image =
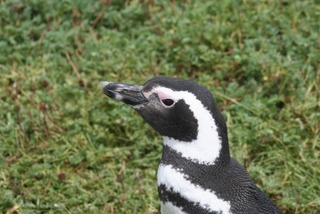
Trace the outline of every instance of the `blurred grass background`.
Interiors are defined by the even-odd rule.
[[[320,40],[320,2],[316,0],[227,0],[220,1],[200,0],[170,0],[102,0],[98,1],[72,0],[53,1],[45,0],[1,0],[0,8],[0,213],[158,213],[159,205],[157,193],[156,172],[161,154],[162,140],[133,110],[104,96],[98,85],[100,81],[115,81],[141,85],[154,75],[161,75],[191,79],[207,87],[214,95],[227,122],[232,156],[245,166],[259,187],[286,213],[320,213],[320,98],[319,94],[320,76],[319,60]]]

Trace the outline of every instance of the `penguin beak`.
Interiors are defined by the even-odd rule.
[[[148,101],[144,95],[143,96],[142,90],[143,86],[139,86],[126,84],[119,83],[105,82],[100,82],[101,86],[103,87],[102,92],[109,97],[113,99],[121,101],[133,107],[134,108],[135,106],[139,106],[148,102]]]

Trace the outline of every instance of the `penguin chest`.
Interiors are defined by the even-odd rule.
[[[175,214],[198,213],[221,213],[225,214],[230,213],[230,202],[218,198],[214,191],[207,189],[202,188],[201,186],[191,182],[191,179],[188,179],[190,175],[184,174],[183,169],[179,169],[175,168],[171,165],[160,164],[158,171],[158,189],[159,195],[161,202],[161,214]]]

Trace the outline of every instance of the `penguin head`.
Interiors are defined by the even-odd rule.
[[[211,162],[215,159],[212,154],[208,154],[209,157],[203,159],[204,155],[207,151],[201,151],[212,148],[215,152],[215,157],[219,156],[220,151],[222,148],[222,144],[228,144],[227,139],[227,130],[225,122],[215,103],[213,96],[206,88],[192,81],[175,78],[161,77],[154,77],[148,81],[142,86],[129,85],[120,83],[101,83],[104,85],[103,92],[108,96],[112,98],[123,102],[129,105],[137,111],[147,123],[153,127],[158,133],[164,137],[164,142],[174,149],[192,159],[202,159],[202,162]],[[196,153],[191,155],[187,153]]]

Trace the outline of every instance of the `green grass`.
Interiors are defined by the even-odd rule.
[[[0,213],[158,213],[159,205],[156,186],[156,172],[161,154],[161,137],[153,130],[130,108],[103,95],[98,85],[100,81],[118,81],[135,84],[142,84],[152,76],[159,75],[184,78],[194,80],[211,90],[227,122],[232,156],[245,166],[259,187],[286,213],[319,213],[320,207],[320,58],[319,53],[320,5],[318,0],[280,0],[168,1],[163,0],[153,1],[88,1],[2,0],[0,4],[0,207]]]

